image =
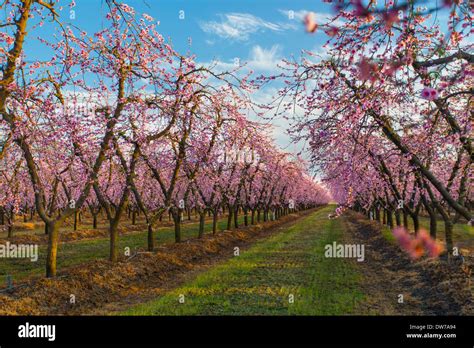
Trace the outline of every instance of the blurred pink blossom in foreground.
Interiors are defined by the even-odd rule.
[[[409,254],[412,259],[417,259],[422,256],[425,252],[431,257],[437,257],[441,253],[443,249],[442,245],[432,238],[425,230],[421,229],[418,233],[416,237],[412,237],[406,229],[402,227],[398,227],[393,230],[393,233],[399,244],[402,249]]]
[[[313,12],[309,12],[304,18],[304,23],[307,32],[313,33],[317,30],[318,26],[318,25],[315,20],[315,15]]]

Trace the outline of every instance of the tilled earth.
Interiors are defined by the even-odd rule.
[[[350,211],[345,217],[347,227],[346,242],[352,244],[365,244],[365,261],[358,264],[362,270],[364,277],[363,286],[368,299],[360,305],[359,314],[398,315],[474,315],[474,278],[471,271],[474,267],[474,257],[470,257],[451,259],[448,263],[446,259],[424,259],[413,261],[396,245],[389,242],[383,237],[380,231],[381,226],[377,223],[369,221],[364,217]],[[403,303],[399,303],[400,295],[403,295]]]

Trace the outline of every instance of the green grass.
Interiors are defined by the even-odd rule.
[[[109,255],[109,240],[107,237],[90,240],[63,243],[58,246],[58,253],[57,264],[59,273],[66,267],[79,264],[97,259],[107,259]],[[46,255],[47,245],[40,245],[38,249],[39,253],[39,257],[36,262],[32,262],[28,259],[0,259],[0,288],[4,287],[3,282],[6,282],[6,275],[12,275],[14,282],[20,281],[32,276],[40,276],[44,274],[45,270]],[[147,247],[147,231],[141,232],[126,234],[119,237],[119,251],[123,253],[128,246],[132,252],[136,249]],[[161,244],[174,242],[174,227],[162,227],[155,229],[155,233],[156,247]],[[199,223],[188,223],[181,226],[182,240],[198,236]],[[218,221],[218,230],[224,230],[227,226],[227,218],[223,218]],[[205,224],[205,232],[209,233],[212,229],[212,221]],[[240,224],[243,224],[243,216],[239,216]]]
[[[392,231],[389,227],[385,225],[381,225],[381,231],[384,238],[388,241],[393,244],[396,244],[397,242],[395,237]]]
[[[127,315],[335,315],[352,313],[357,302],[364,297],[357,287],[362,277],[357,273],[355,263],[346,259],[324,258],[324,246],[334,241],[341,242],[345,227],[341,219],[328,220],[327,215],[335,207],[326,207],[301,220],[271,237],[257,243],[240,255],[201,274],[194,280],[152,301],[135,306],[120,314]],[[290,294],[294,296],[294,303],[289,303]],[[180,295],[184,295],[184,303],[179,302]]]

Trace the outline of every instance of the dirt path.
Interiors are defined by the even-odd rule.
[[[8,295],[0,295],[0,315],[41,315],[54,314],[65,315],[102,314],[153,298],[187,281],[199,273],[232,256],[235,246],[245,250],[256,241],[281,230],[315,210],[311,210],[286,216],[277,221],[273,221],[236,230],[219,232],[215,235],[207,234],[201,239],[191,239],[179,244],[169,244],[160,246],[155,253],[141,253],[129,260],[113,264],[103,259],[71,267],[62,274],[63,278],[49,279],[42,279],[36,282],[32,282]],[[73,296],[75,301],[71,304]]]
[[[468,276],[469,270],[474,268],[474,257],[466,258],[463,265],[460,261],[429,260],[411,261],[406,254],[399,249],[397,245],[390,243],[381,235],[379,223],[369,221],[363,216],[350,212],[344,218],[347,225],[347,232],[345,238],[348,243],[365,244],[365,262],[358,263],[364,277],[363,286],[364,291],[367,295],[367,300],[360,304],[359,310],[360,314],[397,315],[474,315],[474,280],[473,275]],[[399,303],[399,295],[403,295],[403,303]]]

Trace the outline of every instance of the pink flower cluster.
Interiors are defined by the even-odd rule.
[[[425,230],[421,229],[418,233],[416,237],[412,237],[406,229],[402,227],[398,227],[393,230],[393,234],[397,240],[401,248],[406,252],[407,252],[412,259],[418,259],[426,253],[430,257],[437,257],[442,252],[443,248],[441,244],[440,244],[428,234]]]
[[[421,97],[424,99],[432,101],[438,98],[438,92],[436,89],[428,87],[425,87],[421,92]]]

